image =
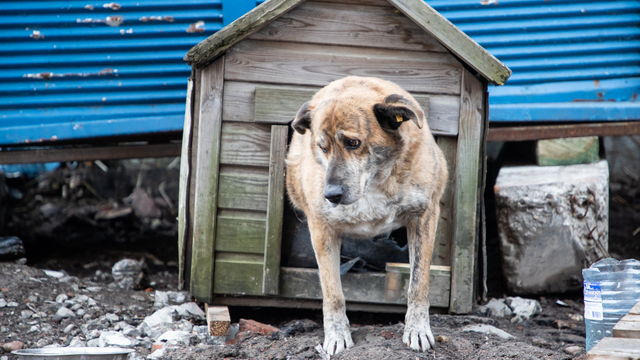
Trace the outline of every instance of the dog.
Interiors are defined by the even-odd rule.
[[[403,342],[416,351],[428,351],[435,343],[429,320],[429,272],[440,209],[439,204],[448,175],[446,161],[427,125],[424,113],[417,102],[410,94],[394,83],[376,78],[350,76],[333,82],[319,91],[299,109],[291,125],[294,130],[286,160],[286,187],[291,203],[306,215],[313,247],[318,265],[323,298],[324,350],[331,356],[353,346],[339,272],[342,236],[369,238],[406,226],[410,260],[410,276]]]

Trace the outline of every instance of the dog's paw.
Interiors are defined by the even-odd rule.
[[[323,349],[330,355],[334,355],[339,353],[346,349],[351,348],[354,344],[352,340],[348,321],[345,316],[344,319],[329,321],[325,319],[324,326],[324,340]]]
[[[416,351],[426,351],[431,348],[435,348],[435,340],[432,332],[430,328],[428,309],[425,311],[414,311],[408,310],[406,318],[406,323],[403,335],[403,342],[412,349]]]

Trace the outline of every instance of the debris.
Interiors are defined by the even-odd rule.
[[[208,304],[205,304],[206,315],[209,332],[210,336],[224,336],[229,334],[230,326],[230,316],[229,311],[227,306],[212,306]]]
[[[108,167],[102,161],[98,160],[94,160],[94,164],[96,164],[104,173],[108,172]]]
[[[2,344],[2,348],[5,352],[9,352],[17,350],[23,349],[25,344],[20,341],[13,341],[6,343]]]
[[[530,299],[526,299],[519,297],[509,297],[504,301],[512,310],[515,316],[511,320],[511,322],[521,322],[534,316],[542,312],[542,308],[540,304],[537,300]]]
[[[254,320],[240,319],[239,322],[239,332],[249,332],[260,333],[266,336],[269,336],[277,332],[279,329],[273,326],[255,321]]]
[[[441,335],[439,335],[435,338],[436,342],[441,343],[448,342],[450,340],[449,337]]]
[[[49,218],[59,213],[60,209],[56,204],[52,203],[47,203],[41,206],[40,207],[40,212],[45,218]]]
[[[13,236],[7,237],[0,237],[0,261],[9,261],[19,259],[25,256],[25,251],[24,246],[21,240],[17,237]]]
[[[41,34],[41,32],[37,30],[33,30],[33,33],[31,34],[30,35],[31,38],[38,39],[44,39],[44,34]]]
[[[140,218],[157,218],[161,216],[161,211],[158,209],[153,200],[146,191],[140,188],[135,188],[131,195],[132,201],[131,205],[136,216]]]
[[[513,313],[510,307],[505,303],[505,299],[497,299],[493,298],[485,305],[480,307],[479,309],[482,314],[486,316],[505,318],[506,317],[512,317]]]
[[[492,334],[497,336],[503,339],[514,339],[514,336],[502,330],[490,325],[482,324],[476,324],[468,326],[463,329],[464,332],[474,332],[486,334]]]
[[[76,314],[71,310],[65,307],[60,307],[54,316],[55,319],[59,321],[65,318],[75,318]]]
[[[564,352],[570,355],[575,355],[583,351],[583,348],[579,346],[575,346],[569,346],[564,349]]]
[[[558,300],[557,299],[556,304],[564,307],[569,307],[569,305],[563,301],[562,300]]]
[[[275,333],[270,336],[270,339],[279,340],[287,337],[294,336],[299,333],[310,332],[320,327],[317,323],[311,320],[307,319],[301,320],[294,320],[288,323],[283,326]],[[390,338],[394,335],[387,331],[386,332],[390,334],[390,337],[386,337],[385,331],[381,334],[384,338]]]
[[[162,334],[158,339],[158,341],[165,342],[170,345],[178,345],[189,346],[191,342],[191,339],[195,336],[191,333],[186,331],[175,330],[171,330]]]
[[[568,323],[564,321],[557,319],[552,323],[552,327],[558,329],[571,328],[571,325]]]
[[[107,331],[100,334],[99,341],[99,347],[122,347],[129,348],[135,346],[135,342],[128,338],[120,332],[116,331]]]
[[[190,300],[190,294],[185,291],[155,291],[154,302],[153,307],[158,309],[173,305],[180,305]]]
[[[62,278],[67,275],[64,272],[60,271],[48,270],[44,270],[45,274],[50,277],[58,278],[58,279]]]
[[[87,5],[83,8],[90,10],[94,10],[94,6],[93,6],[90,4]]]
[[[112,275],[116,284],[122,289],[142,289],[146,284],[147,280],[143,265],[142,263],[131,259],[124,259],[117,262],[112,268]]]
[[[204,26],[205,26],[205,22],[203,21],[198,21],[198,22],[190,24],[191,25],[187,28],[186,32],[190,33],[194,33],[199,32],[201,33],[205,31]]]
[[[133,212],[132,208],[129,207],[119,208],[120,209],[112,208],[104,209],[99,211],[94,217],[95,220],[109,220],[127,216]]]
[[[569,317],[573,320],[579,322],[585,321],[584,320],[584,316],[579,314],[569,314]]]

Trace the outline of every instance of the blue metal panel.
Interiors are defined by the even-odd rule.
[[[222,0],[120,0],[100,2],[69,0],[65,1],[0,1],[0,108],[0,144],[14,144],[55,139],[59,140],[182,130],[185,105],[187,79],[191,70],[181,59],[189,49],[222,27]]]
[[[503,87],[490,86],[490,120],[496,122],[549,121],[553,122],[580,121],[640,120],[640,102],[636,102],[640,87],[640,1],[587,0],[425,0],[432,6],[513,70],[513,74]]]

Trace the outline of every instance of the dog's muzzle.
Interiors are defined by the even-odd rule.
[[[324,197],[331,203],[335,205],[338,205],[341,201],[343,199],[343,195],[344,191],[342,186],[338,185],[327,184],[325,187]]]

